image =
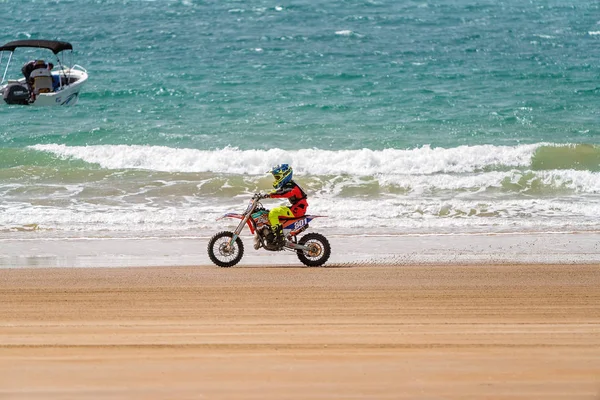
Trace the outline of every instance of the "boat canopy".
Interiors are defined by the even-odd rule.
[[[0,47],[0,51],[7,51],[14,52],[15,48],[22,47],[43,48],[51,50],[55,54],[65,50],[74,50],[71,44],[67,42],[47,40],[16,40],[8,43]]]

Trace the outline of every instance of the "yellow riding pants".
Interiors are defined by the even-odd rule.
[[[285,217],[294,217],[289,207],[283,206],[278,206],[280,207],[275,207],[270,210],[269,215],[269,221],[271,225],[272,229],[273,229],[278,225],[280,224],[279,219],[280,216]]]

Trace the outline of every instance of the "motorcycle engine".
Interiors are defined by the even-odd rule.
[[[271,229],[270,230],[270,226],[263,226],[259,231],[261,236],[269,243],[273,241],[274,237],[274,235]]]

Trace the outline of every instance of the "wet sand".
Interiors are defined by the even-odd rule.
[[[12,399],[497,399],[600,399],[600,265],[426,265],[332,266],[323,268],[240,266],[225,270],[212,266],[184,267],[78,268],[12,268],[0,270],[0,398]]]

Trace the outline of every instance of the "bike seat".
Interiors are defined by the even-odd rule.
[[[290,217],[284,216],[280,216],[278,217],[279,221],[285,221],[294,220],[302,218],[303,217]]]

